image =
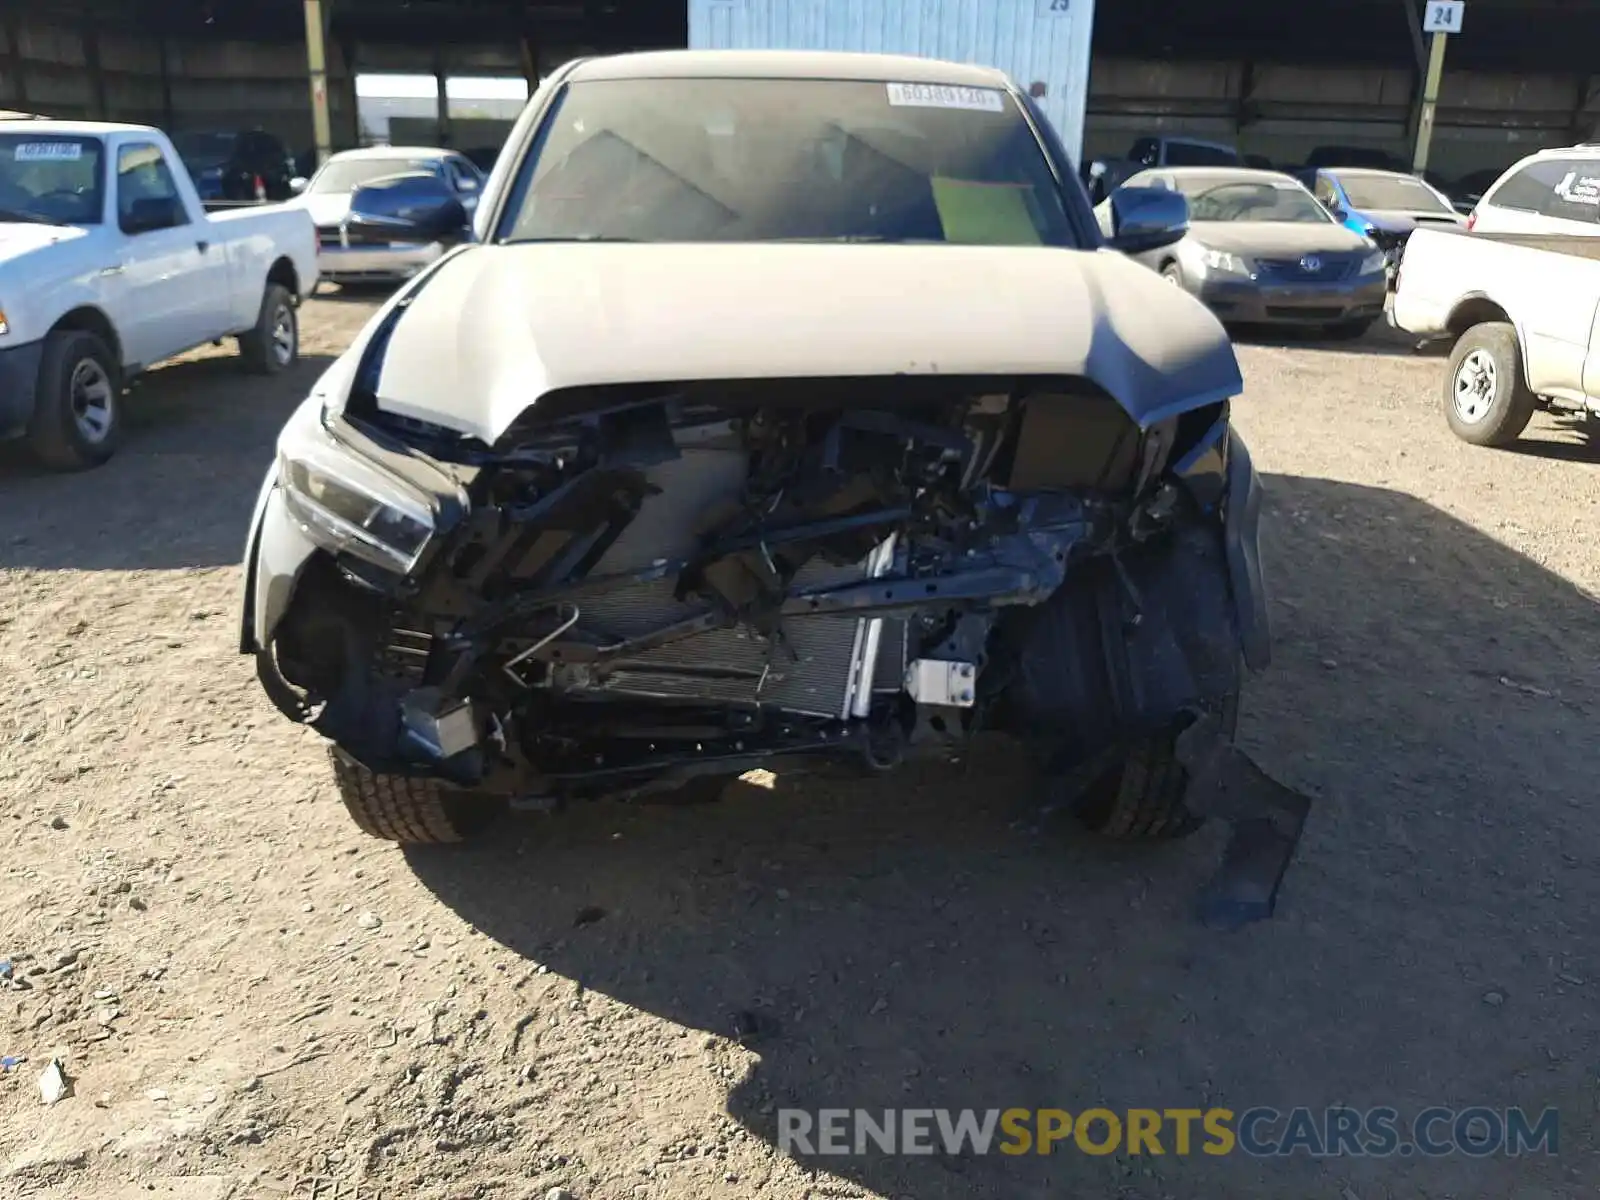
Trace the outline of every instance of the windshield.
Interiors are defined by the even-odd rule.
[[[397,174],[422,170],[438,173],[442,170],[438,160],[401,157],[388,158],[362,158],[329,161],[309,185],[308,192],[320,194],[346,194],[371,181]]]
[[[19,133],[0,135],[0,223],[22,221],[80,225],[99,224],[102,218],[104,177],[102,144],[97,138]]]
[[[1452,210],[1433,190],[1417,179],[1399,176],[1373,176],[1369,177],[1341,177],[1339,181],[1353,208],[1368,210],[1401,210],[1431,212],[1447,212]]]
[[[1315,198],[1299,185],[1288,181],[1236,181],[1219,183],[1214,179],[1179,179],[1176,186],[1189,199],[1191,221],[1246,221],[1323,224],[1332,223],[1332,218]]]
[[[577,82],[566,88],[522,171],[499,232],[507,240],[600,240],[744,242],[792,240],[853,240],[1068,246],[1076,244],[1046,153],[1013,99],[1002,90],[859,81],[792,79],[665,79]]]
[[[237,141],[236,135],[227,133],[191,133],[174,134],[171,142],[180,157],[191,170],[223,166],[233,157]]]

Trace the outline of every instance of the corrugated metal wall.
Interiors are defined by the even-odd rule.
[[[1032,91],[1069,150],[1076,155],[1081,147],[1087,97],[1094,0],[689,0],[689,45],[693,48],[824,49],[876,53],[907,54],[994,66],[1006,71],[1023,89]]]

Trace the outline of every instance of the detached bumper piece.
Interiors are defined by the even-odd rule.
[[[1185,802],[1198,814],[1227,820],[1233,829],[1220,866],[1198,900],[1200,920],[1213,928],[1229,930],[1273,916],[1279,888],[1297,847],[1310,809],[1311,798],[1274,780],[1237,746],[1214,716],[1204,715],[1178,737],[1177,754],[1191,778]]]

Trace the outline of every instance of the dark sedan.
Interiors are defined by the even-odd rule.
[[[1383,314],[1387,292],[1385,255],[1372,241],[1342,226],[1296,179],[1282,173],[1238,168],[1169,168],[1141,172],[1125,185],[1165,187],[1183,193],[1190,203],[1191,222],[1188,236],[1178,244],[1137,257],[1173,283],[1201,298],[1225,323],[1279,324],[1319,328],[1336,337],[1359,337]]]

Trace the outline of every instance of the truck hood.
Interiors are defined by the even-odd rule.
[[[1293,257],[1309,253],[1353,253],[1368,245],[1362,236],[1340,225],[1329,222],[1214,221],[1193,223],[1190,228],[1190,240],[1207,248],[1249,256]]]
[[[81,227],[51,225],[21,222],[0,222],[0,266],[9,263],[39,249],[84,237],[87,231]]]
[[[1227,335],[1203,304],[1114,251],[936,245],[550,243],[537,245],[468,247],[446,260],[389,319],[394,321],[376,389],[379,407],[494,442],[521,413],[547,393],[576,386],[705,380],[890,375],[1060,375],[1086,377],[1104,389],[1142,426],[1241,392],[1240,371]]]

